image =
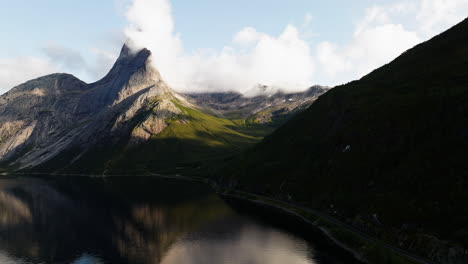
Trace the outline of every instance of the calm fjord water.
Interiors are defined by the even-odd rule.
[[[198,184],[174,180],[142,177],[97,179],[83,178],[56,178],[40,179],[22,178],[0,178],[0,264],[54,263],[75,264],[121,263],[208,264],[232,264],[236,263],[267,264],[356,263],[347,257],[321,250],[318,241],[311,241],[302,237],[234,210],[208,188]]]

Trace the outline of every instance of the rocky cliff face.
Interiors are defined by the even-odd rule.
[[[66,150],[74,149],[72,156],[68,158],[72,161],[77,159],[104,137],[116,142],[126,135],[134,127],[130,122],[137,117],[145,119],[145,113],[154,109],[148,119],[153,120],[157,116],[167,117],[178,112],[173,105],[171,100],[176,99],[183,104],[189,106],[190,104],[169,88],[161,78],[159,72],[150,65],[150,51],[145,49],[134,54],[124,45],[118,60],[108,74],[101,80],[95,83],[87,84],[70,75],[64,74],[55,74],[36,79],[16,87],[7,93],[0,97],[0,160],[9,165],[13,165],[18,168],[34,167],[55,157]],[[164,124],[160,121],[150,125],[150,131],[157,132],[164,128]],[[136,138],[143,133],[134,132]]]
[[[133,53],[125,44],[120,55],[113,67],[104,78],[94,83],[88,84],[68,74],[53,74],[29,81],[14,88],[0,97],[0,167],[9,169],[30,169],[34,170],[45,165],[45,171],[56,171],[70,166],[86,168],[96,165],[102,169],[108,166],[101,166],[122,153],[116,153],[146,142],[167,130],[172,130],[163,137],[179,139],[185,136],[185,141],[176,145],[187,145],[188,140],[213,146],[228,145],[232,148],[237,148],[241,141],[250,144],[257,141],[259,136],[263,136],[273,128],[263,130],[259,133],[249,133],[251,128],[242,126],[247,123],[264,124],[274,122],[278,117],[284,118],[310,105],[326,88],[314,87],[304,93],[290,94],[277,93],[273,95],[248,98],[238,94],[227,93],[221,94],[191,94],[181,95],[174,91],[164,82],[159,73],[151,64],[151,52],[146,49]],[[231,119],[250,121],[248,122],[235,122]],[[144,152],[145,156],[154,154]],[[173,146],[166,147],[173,151]]]
[[[232,92],[228,93],[196,93],[186,94],[189,100],[202,107],[206,110],[220,116],[231,118],[246,119],[256,123],[264,124],[305,109],[311,105],[318,97],[330,89],[329,87],[321,86],[312,86],[307,91],[298,93],[290,93],[278,92],[274,94],[266,95],[261,95],[253,97],[246,97],[239,93]]]

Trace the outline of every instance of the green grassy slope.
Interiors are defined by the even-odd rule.
[[[367,217],[367,224],[378,226],[386,230],[394,229],[413,234],[429,234],[468,246],[468,194],[466,190],[468,186],[468,67],[468,19],[450,30],[406,52],[394,61],[359,80],[333,89],[321,97],[308,109],[291,120],[255,147],[236,158],[217,175],[225,182],[248,190],[274,195],[290,196],[293,200],[325,210],[338,216],[355,222]]]
[[[179,174],[183,173],[200,174],[211,168],[210,164],[217,163],[224,158],[234,155],[258,142],[277,127],[273,124],[255,124],[242,119],[236,120],[217,117],[201,111],[172,97],[170,101],[182,112],[163,119],[167,125],[162,131],[148,139],[134,144],[130,137],[131,131],[123,132],[128,135],[117,141],[111,137],[104,137],[91,149],[76,158],[83,150],[77,146],[73,149],[68,149],[53,159],[37,167],[31,168],[32,172],[48,172],[98,174],[137,174],[160,173]],[[139,128],[152,112],[159,116],[157,108],[160,100],[169,100],[165,97],[155,97],[152,104],[148,106],[146,110],[132,119],[127,126],[130,130]]]
[[[119,173],[125,171],[155,172],[162,173],[168,172],[172,173],[177,172],[196,171],[196,169],[216,160],[238,152],[246,147],[256,143],[261,140],[263,135],[269,131],[268,128],[246,124],[244,120],[232,120],[215,117],[202,112],[196,109],[187,107],[174,102],[179,109],[182,110],[182,114],[166,121],[168,125],[160,134],[155,135],[148,141],[137,146],[129,147],[112,161],[109,172]]]

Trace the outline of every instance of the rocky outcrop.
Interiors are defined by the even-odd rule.
[[[255,123],[267,123],[308,106],[327,89],[319,86],[314,87],[303,93],[289,94],[279,93],[253,97],[246,97],[235,93],[182,95],[174,91],[165,83],[160,74],[151,64],[151,51],[145,49],[135,52],[124,45],[119,57],[107,75],[97,82],[88,84],[68,74],[53,74],[29,81],[14,88],[0,97],[0,167],[12,169],[33,169],[47,164],[45,171],[57,170],[75,164],[79,167],[87,167],[80,162],[87,158],[85,164],[94,163],[98,155],[100,162],[105,162],[110,149],[124,150],[147,141],[167,128],[170,122],[176,121],[180,124],[189,124],[191,119],[185,118],[180,106],[229,119],[248,119]]]
[[[164,129],[163,123],[168,113],[178,113],[171,101],[177,99],[181,104],[190,105],[166,85],[157,70],[151,66],[151,51],[144,49],[134,55],[128,47],[124,46],[118,59],[108,74],[101,80],[95,83],[87,84],[70,75],[64,74],[55,74],[36,79],[15,87],[9,92],[0,97],[0,161],[6,164],[21,168],[33,167],[43,163],[55,157],[68,150],[73,149],[73,155],[67,159],[72,161],[77,159],[95,146],[95,144],[104,138],[117,142],[128,135],[136,123],[140,122],[142,127],[151,133],[157,133]]]
[[[135,127],[132,133],[130,142],[132,145],[143,142],[151,138],[151,136],[156,135],[162,132],[168,125],[167,120],[182,114],[182,111],[174,105],[175,104],[168,100],[164,100],[159,102],[158,102],[151,112],[146,118],[145,120]]]
[[[304,92],[296,93],[290,93],[278,92],[271,94],[260,95],[252,97],[248,97],[241,94],[233,92],[227,93],[192,93],[186,95],[193,103],[202,107],[206,110],[220,116],[230,118],[249,119],[258,123],[268,123],[278,117],[306,109],[321,95],[331,88],[323,86],[313,86]]]
[[[86,92],[87,88],[85,83],[70,75],[64,74],[53,74],[30,81],[14,88],[0,97],[0,160],[5,160],[12,159],[17,153],[54,142],[66,132],[78,123],[87,118],[87,116],[77,114],[75,110],[80,96]]]

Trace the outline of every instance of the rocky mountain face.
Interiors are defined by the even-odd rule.
[[[277,116],[286,116],[307,106],[326,89],[314,88],[305,93],[288,95],[279,94],[268,97],[245,98],[237,94],[212,94],[182,95],[174,91],[164,82],[159,73],[151,64],[151,51],[144,49],[134,54],[127,46],[124,46],[118,59],[108,74],[102,79],[94,83],[87,84],[68,74],[53,74],[29,81],[14,88],[0,97],[0,167],[10,170],[17,169],[56,171],[71,167],[79,171],[86,171],[92,167],[102,171],[106,171],[114,159],[120,160],[126,151],[156,138],[166,141],[170,139],[179,140],[177,146],[171,145],[166,147],[167,151],[174,151],[173,159],[179,159],[183,153],[174,153],[178,146],[200,141],[203,145],[236,147],[255,142],[271,130],[265,129],[249,133],[255,129],[246,125],[246,119],[253,117],[258,124],[271,122]],[[154,149],[144,151],[144,156],[151,156]],[[184,147],[184,152],[190,152],[190,147]],[[265,113],[260,118],[254,117],[260,113]],[[165,149],[158,146],[157,150]]]
[[[30,81],[16,87],[0,97],[0,159],[4,164],[13,165],[17,168],[33,167],[43,163],[67,151],[70,156],[67,157],[71,162],[79,158],[101,140],[116,142],[126,135],[134,126],[132,122],[137,117],[157,120],[159,116],[165,118],[178,112],[171,100],[176,100],[187,106],[192,106],[184,98],[171,90],[161,78],[157,70],[150,66],[150,52],[145,49],[134,55],[125,45],[118,60],[108,74],[101,80],[95,83],[87,84],[68,74],[53,74]],[[163,128],[157,122],[145,131],[135,130],[131,136],[136,139],[148,137],[148,133],[156,132]],[[150,116],[144,116],[151,111]]]
[[[246,119],[256,123],[264,124],[280,119],[305,109],[311,105],[318,97],[330,89],[330,88],[322,86],[312,86],[306,92],[294,93],[289,93],[279,92],[269,95],[262,95],[251,97],[246,97],[239,93],[232,92],[228,93],[196,93],[186,94],[189,100],[202,107],[206,110],[222,117],[231,118]]]

